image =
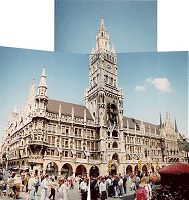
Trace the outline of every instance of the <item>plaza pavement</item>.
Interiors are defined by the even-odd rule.
[[[78,183],[75,183],[74,185],[74,189],[68,190],[68,200],[81,200],[81,195],[79,190],[78,189]],[[109,196],[108,200],[113,200],[117,199],[122,200],[133,200],[134,198],[134,191],[130,191],[131,181],[128,181],[127,184],[127,194],[123,194],[123,197],[117,198],[110,198]],[[25,200],[27,199],[27,195],[26,192],[21,192],[20,195],[21,199]],[[14,198],[8,198],[7,196],[3,196],[3,198],[1,195],[0,200],[11,200]],[[39,195],[37,199],[38,200],[40,200],[41,187],[39,187],[38,195]],[[54,198],[57,200],[58,200],[58,197]]]

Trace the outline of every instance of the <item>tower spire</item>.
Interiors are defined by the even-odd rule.
[[[16,113],[17,113],[17,107],[16,104],[13,112]]]
[[[112,46],[112,53],[115,53],[115,49],[113,43]]]
[[[160,130],[162,127],[162,123],[161,112],[160,115]]]
[[[40,82],[38,86],[38,95],[48,96],[47,95],[47,88],[46,79],[45,70],[45,66],[44,64],[42,74],[40,80]]]
[[[105,28],[104,25],[104,21],[103,16],[102,14],[101,21],[101,25],[100,29],[104,29]]]
[[[47,87],[46,81],[45,70],[45,66],[44,64],[42,73],[39,86],[42,86]]]
[[[104,26],[104,19],[102,15],[100,29],[99,28],[98,33],[96,39],[96,51],[105,52],[110,51],[109,46],[110,43],[109,36],[105,27]]]
[[[175,132],[178,132],[177,123],[175,118]]]
[[[30,94],[36,93],[35,92],[35,83],[34,78],[31,86],[30,89]]]

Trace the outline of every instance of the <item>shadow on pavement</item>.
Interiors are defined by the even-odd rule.
[[[123,197],[119,197],[119,199],[124,200],[134,200],[134,195],[130,195]]]

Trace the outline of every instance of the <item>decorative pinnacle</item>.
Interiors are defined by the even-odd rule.
[[[103,16],[102,14],[101,21],[101,29],[104,28],[104,23]]]

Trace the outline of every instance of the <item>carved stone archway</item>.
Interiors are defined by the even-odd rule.
[[[87,175],[87,171],[85,166],[81,164],[77,166],[76,169],[75,176],[82,175],[80,176],[84,176]]]
[[[72,175],[73,175],[73,169],[71,165],[72,164],[66,163],[62,166],[61,171],[61,175],[65,175],[63,176],[68,177]]]
[[[126,168],[126,174],[129,175],[132,173],[132,166],[130,165],[129,164]]]
[[[99,168],[98,167],[94,165],[94,166],[91,167],[89,173],[90,176],[95,177],[99,176]]]
[[[58,165],[54,162],[49,162],[47,165],[46,169],[46,173],[50,175],[54,175],[57,176],[58,174]]]

